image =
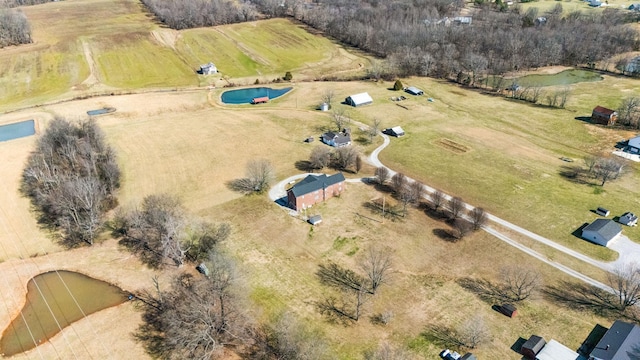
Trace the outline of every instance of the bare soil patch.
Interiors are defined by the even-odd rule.
[[[468,152],[470,148],[464,145],[447,138],[442,138],[435,141],[436,144],[445,148],[446,149],[460,154]]]

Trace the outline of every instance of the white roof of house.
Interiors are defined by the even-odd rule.
[[[637,137],[631,138],[628,142],[628,146],[637,147],[635,148],[640,148],[640,136],[635,136]]]
[[[397,127],[393,127],[392,130],[395,134],[400,134],[404,133],[404,130],[399,126],[395,126]]]
[[[422,90],[417,88],[413,86],[411,86],[407,88],[407,90],[415,94],[422,92],[423,92]]]
[[[373,102],[373,100],[370,95],[366,92],[362,93],[356,94],[355,95],[351,95],[350,97],[353,101],[356,104],[360,104]]]
[[[560,343],[555,340],[551,339],[542,349],[536,356],[536,360],[575,360],[579,358],[579,354]]]

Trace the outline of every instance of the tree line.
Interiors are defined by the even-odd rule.
[[[181,0],[177,1],[171,0],[142,0],[143,4],[156,16],[158,20],[170,27],[177,30],[191,28],[228,24],[255,20],[258,14],[253,5],[247,2],[242,2],[227,0]]]
[[[0,48],[13,45],[27,44],[32,42],[31,35],[31,29],[28,20],[22,11],[8,8],[4,8],[0,5]]]
[[[30,198],[39,215],[41,223],[61,231],[63,239],[62,243],[68,246],[75,246],[84,243],[92,244],[103,228],[105,220],[105,213],[117,204],[115,193],[119,187],[121,175],[114,149],[105,142],[104,135],[94,120],[85,120],[73,123],[58,116],[49,125],[45,132],[38,138],[35,149],[30,155],[22,175],[21,191]]]

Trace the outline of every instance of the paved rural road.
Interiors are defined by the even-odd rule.
[[[610,271],[621,265],[633,262],[640,258],[640,245],[633,242],[623,235],[611,243],[609,247],[619,253],[618,260],[611,262],[604,262],[596,260],[578,252],[493,215],[488,214],[489,220],[529,238],[553,248],[577,259],[606,271]],[[560,263],[549,259],[544,255],[524,245],[489,226],[483,226],[484,231],[512,246],[545,263],[556,268],[565,273],[591,285],[610,292],[614,291],[610,287]],[[306,173],[292,176],[280,182],[270,189],[269,194],[270,199],[275,201],[287,195],[285,189],[287,184],[310,174]],[[381,133],[384,142],[372,152],[366,161],[376,167],[386,167],[392,176],[396,172],[384,165],[378,158],[380,152],[390,144],[390,137]],[[348,182],[363,182],[365,178],[360,179],[349,179]],[[425,185],[425,189],[431,194],[435,189]],[[471,205],[465,204],[468,209],[473,209]],[[410,181],[414,179],[406,178]],[[449,195],[444,195],[449,199]]]

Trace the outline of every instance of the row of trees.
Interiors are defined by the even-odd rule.
[[[361,170],[363,163],[359,152],[357,148],[352,146],[345,146],[337,148],[331,148],[325,145],[319,145],[312,149],[309,159],[309,170],[319,170],[328,167],[341,170],[348,170],[357,173]]]
[[[39,213],[41,222],[55,228],[62,230],[64,245],[75,246],[83,242],[92,244],[103,228],[105,212],[117,205],[115,194],[120,185],[120,171],[118,167],[115,152],[105,141],[103,133],[94,121],[88,120],[73,123],[63,118],[58,117],[51,122],[45,132],[38,138],[35,151],[30,154],[23,172],[21,190],[28,196]]]
[[[258,16],[258,13],[253,5],[245,1],[217,0],[181,0],[177,1],[173,0],[143,0],[143,2],[152,13],[162,22],[171,28],[176,29],[183,29],[228,24],[255,20]]]
[[[13,9],[0,7],[0,48],[12,45],[17,45],[30,43],[32,42],[31,35],[31,29],[28,20],[22,11]]]
[[[49,0],[0,0],[0,8],[8,7],[10,8],[20,6],[25,6],[41,4],[46,3],[51,1]]]

